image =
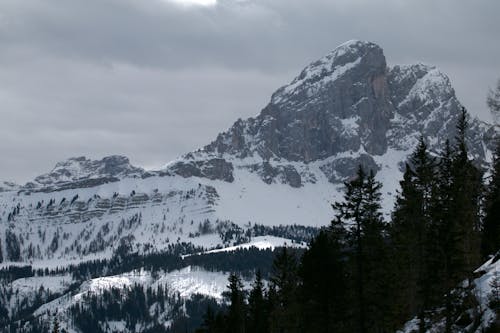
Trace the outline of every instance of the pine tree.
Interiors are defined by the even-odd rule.
[[[406,164],[406,169],[397,200],[391,228],[391,237],[394,248],[394,261],[398,261],[395,266],[397,271],[396,284],[400,293],[396,295],[399,303],[403,305],[397,316],[408,316],[419,315],[419,332],[425,332],[425,309],[431,307],[439,294],[436,290],[436,283],[438,266],[435,255],[439,241],[439,236],[434,219],[435,199],[437,195],[437,183],[436,170],[437,166],[434,158],[429,155],[424,138],[421,137],[417,146],[410,158],[410,164]]]
[[[300,332],[299,327],[299,305],[297,300],[298,276],[298,264],[295,254],[285,247],[276,257],[273,263],[272,271],[270,281],[270,303],[272,307],[270,309],[270,333],[276,333],[286,332],[289,333]]]
[[[439,199],[442,212],[438,213],[440,217],[439,225],[442,239],[442,248],[444,267],[443,285],[445,290],[450,291],[465,279],[469,282],[463,290],[467,295],[472,293],[472,275],[473,271],[479,263],[480,253],[480,201],[482,189],[482,176],[480,170],[473,164],[468,155],[466,136],[468,128],[468,114],[464,107],[457,122],[455,144],[451,152],[451,156],[446,156],[439,171],[445,179],[440,180],[440,190],[441,198]],[[460,302],[454,295],[459,294],[447,292],[446,297],[445,314],[446,318],[445,333],[452,332],[453,319]]]
[[[349,309],[348,284],[346,280],[345,253],[343,253],[342,230],[334,220],[329,230],[322,230],[312,241],[309,248],[304,254],[301,261],[299,273],[301,278],[300,299],[302,317],[301,322],[302,332],[320,333],[325,332],[348,332],[352,327],[351,318],[349,318]]]
[[[493,255],[500,250],[500,141],[497,146],[493,162],[491,178],[487,188],[484,204],[484,211],[485,215],[483,223],[482,234],[482,246],[481,246],[483,258],[487,258],[489,255]]]
[[[227,316],[227,332],[234,333],[245,333],[245,321],[246,313],[245,296],[243,288],[243,285],[239,276],[233,273],[231,273],[229,277],[229,283],[228,288],[229,290],[227,296],[230,302],[229,310]]]
[[[259,332],[264,333],[268,332],[268,320],[267,305],[264,297],[265,291],[261,273],[259,269],[256,273],[254,282],[248,298],[248,327],[247,332],[251,333],[255,333]]]
[[[456,278],[457,282],[470,275],[479,263],[480,202],[482,187],[482,175],[480,171],[472,162],[468,157],[468,152],[466,140],[466,133],[468,129],[468,114],[464,107],[457,125],[456,150],[452,163],[452,215],[455,220],[455,229],[454,231],[456,239],[452,240],[455,251],[450,253],[454,256],[451,263],[453,274]]]
[[[417,239],[418,230],[420,223],[419,217],[421,212],[414,180],[415,176],[410,166],[407,163],[403,179],[400,183],[401,189],[396,198],[396,204],[392,219],[390,230],[390,237],[392,244],[391,250],[393,254],[391,257],[393,276],[391,283],[395,288],[393,314],[394,318],[397,323],[403,322],[412,315],[416,315],[421,305],[417,300],[419,275],[417,262],[420,260],[418,247],[420,245]]]
[[[386,228],[381,211],[381,192],[382,184],[375,180],[375,173],[371,170],[366,179],[364,187],[365,197],[363,201],[364,224],[362,236],[363,250],[361,261],[364,266],[364,274],[365,294],[367,327],[372,332],[386,332],[388,321],[387,314],[390,303],[388,297],[388,289],[386,284],[388,268],[387,264],[388,254],[388,248],[384,236]]]
[[[366,175],[361,165],[359,166],[356,177],[345,184],[346,188],[343,202],[336,202],[332,206],[337,213],[336,219],[348,227],[346,238],[349,249],[348,254],[349,270],[352,277],[352,293],[353,308],[358,326],[357,331],[361,333],[378,331],[382,331],[386,321],[384,317],[387,309],[383,293],[388,288],[383,287],[385,276],[386,247],[383,235],[384,231],[384,224],[380,210],[381,193],[380,192],[382,185],[376,181],[373,171]]]

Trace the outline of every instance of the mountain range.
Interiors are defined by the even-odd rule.
[[[30,265],[34,268],[55,268],[100,259],[111,259],[124,242],[130,245],[130,252],[142,254],[160,253],[171,245],[188,244],[198,252],[255,241],[256,237],[270,237],[266,246],[293,244],[300,247],[307,240],[308,230],[328,225],[332,217],[330,204],[342,197],[343,182],[352,177],[360,163],[366,170],[373,170],[383,185],[383,212],[389,217],[407,159],[421,136],[425,138],[431,152],[438,154],[446,141],[455,137],[455,126],[462,108],[448,77],[436,67],[424,64],[404,65],[388,65],[381,47],[371,42],[349,41],[303,69],[296,78],[273,93],[267,106],[255,117],[237,121],[203,148],[187,153],[158,170],[146,170],[132,165],[126,156],[109,156],[99,160],[77,157],[57,163],[53,170],[36,178],[24,185],[0,182],[0,265]],[[473,117],[468,134],[471,155],[485,168],[491,160],[496,131],[494,126]],[[23,292],[36,292],[41,282],[32,282]],[[295,233],[273,235],[273,230],[291,230],[290,226],[296,226]],[[67,278],[62,278],[53,288],[64,291]],[[180,275],[192,272],[200,276],[200,272],[194,269],[180,271]],[[81,288],[92,290],[92,283]]]

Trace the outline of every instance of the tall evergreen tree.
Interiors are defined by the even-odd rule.
[[[446,151],[440,169],[440,174],[444,179],[440,181],[440,192],[439,205],[441,210],[440,214],[440,226],[444,267],[443,285],[445,290],[449,291],[465,279],[469,281],[463,292],[467,294],[472,294],[471,283],[473,271],[479,263],[480,255],[480,203],[482,188],[482,174],[469,158],[467,143],[468,117],[467,110],[463,108],[457,123],[456,130],[455,144],[453,148]],[[460,305],[452,293],[448,292],[446,296],[446,305],[445,309],[446,323],[445,332],[450,333],[452,329],[455,312]]]
[[[230,304],[227,316],[227,333],[245,333],[245,323],[246,311],[245,296],[242,283],[240,278],[237,274],[231,273],[229,277],[228,293],[227,296],[229,300]]]
[[[312,241],[309,248],[304,254],[301,261],[299,272],[302,283],[300,290],[301,310],[302,319],[301,332],[322,333],[335,333],[349,332],[352,327],[352,321],[349,317],[349,308],[348,285],[346,279],[345,254],[343,250],[344,245],[341,238],[342,230],[338,230],[335,225],[326,230],[322,230]],[[335,220],[331,223],[336,224]]]
[[[366,178],[366,174],[360,165],[355,178],[345,184],[344,202],[335,202],[332,206],[337,213],[336,217],[342,224],[351,226],[348,232],[348,245],[351,249],[352,253],[351,257],[355,260],[349,260],[354,263],[352,274],[355,280],[353,284],[353,302],[357,305],[352,307],[358,310],[355,312],[357,316],[358,332],[363,333],[367,332],[366,306],[364,285],[364,269],[363,254],[364,252],[362,239],[363,227],[363,208],[364,186]]]
[[[268,332],[268,317],[267,306],[265,298],[265,291],[264,284],[260,270],[259,269],[256,273],[254,282],[248,298],[248,318],[247,333],[264,333]]]
[[[365,196],[363,202],[363,206],[364,223],[361,242],[363,250],[361,260],[364,267],[364,278],[362,281],[366,286],[365,288],[366,316],[369,332],[386,332],[388,321],[387,314],[389,306],[388,293],[388,289],[386,284],[387,276],[387,272],[388,247],[384,236],[386,232],[386,228],[381,211],[381,192],[382,184],[375,180],[375,173],[371,170],[366,179],[364,186],[364,190]]]
[[[298,278],[298,265],[296,255],[285,247],[276,257],[273,263],[272,271],[270,281],[270,303],[272,306],[270,310],[270,333],[280,333],[284,332],[289,333],[300,332],[299,325],[299,306],[297,298]]]
[[[383,235],[384,231],[384,225],[381,212],[381,195],[380,190],[382,185],[376,181],[373,172],[366,174],[360,165],[354,179],[346,183],[346,189],[343,202],[336,202],[332,206],[337,213],[336,219],[348,227],[346,238],[348,250],[349,273],[352,278],[352,289],[353,310],[358,326],[357,331],[361,333],[382,331],[386,321],[382,318],[386,312],[386,304],[382,294],[386,288],[383,288],[385,271],[384,265],[386,254],[386,248]]]
[[[408,316],[419,315],[419,332],[426,332],[425,321],[425,309],[433,305],[436,295],[435,281],[436,277],[435,251],[439,243],[439,238],[433,218],[434,208],[434,199],[437,194],[436,185],[436,160],[429,155],[424,138],[421,137],[417,146],[410,158],[410,164],[406,164],[406,169],[401,186],[401,191],[397,198],[391,229],[391,237],[393,246],[396,275],[396,284],[398,291],[396,304],[401,304],[402,308],[397,305],[397,316]]]
[[[393,254],[391,257],[393,275],[391,281],[395,291],[394,295],[393,312],[394,319],[397,323],[401,323],[412,315],[416,315],[421,305],[417,303],[419,274],[417,261],[419,261],[418,252],[419,243],[416,236],[418,234],[420,210],[420,206],[417,199],[418,198],[414,180],[415,176],[409,164],[407,163],[403,179],[400,183],[401,189],[396,198],[396,204],[392,219],[390,230],[391,250]]]
[[[468,114],[464,107],[457,125],[456,151],[452,161],[452,208],[451,215],[454,219],[454,228],[453,232],[455,237],[452,241],[452,248],[456,251],[451,251],[451,270],[457,282],[470,275],[480,262],[479,250],[480,210],[480,203],[482,188],[482,175],[480,171],[468,157],[468,153],[466,136],[468,128]]]
[[[483,258],[486,258],[500,250],[500,141],[499,141],[496,148],[490,180],[487,188],[484,203],[484,218],[482,232],[482,246],[481,246]]]

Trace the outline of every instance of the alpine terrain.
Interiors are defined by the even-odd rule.
[[[256,117],[238,121],[204,147],[184,155],[157,170],[147,170],[131,165],[127,156],[109,156],[99,160],[76,157],[57,163],[52,170],[23,185],[0,182],[0,330],[7,332],[47,331],[55,323],[66,332],[181,332],[194,330],[199,324],[208,304],[222,307],[229,271],[241,272],[244,287],[249,287],[255,270],[259,267],[267,280],[275,248],[287,246],[303,252],[311,239],[335,217],[330,204],[343,199],[345,182],[354,178],[359,165],[374,172],[376,180],[382,183],[382,210],[386,219],[390,219],[408,158],[423,136],[431,155],[438,156],[448,140],[454,139],[462,108],[448,77],[436,67],[424,64],[388,65],[381,47],[373,43],[355,40],[341,45],[325,56],[304,68],[296,78],[273,93],[269,103]],[[496,127],[476,119],[470,119],[467,135],[468,152],[482,170],[489,172],[495,148]],[[489,260],[476,274],[478,291],[488,294],[500,261]],[[86,308],[98,309],[119,293],[122,307],[107,317],[89,320]],[[406,324],[405,332],[410,332],[419,320],[415,319]]]

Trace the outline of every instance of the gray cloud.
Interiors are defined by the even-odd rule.
[[[204,145],[239,117],[243,118],[257,114],[266,103],[274,90],[288,81],[306,65],[348,39],[372,40],[383,46],[389,64],[423,62],[437,65],[450,76],[460,98],[473,114],[489,119],[484,100],[488,89],[500,75],[500,45],[498,41],[500,2],[493,0],[471,1],[459,0],[338,0],[221,0],[213,7],[180,6],[166,0],[61,0],[5,0],[0,3],[0,154],[0,178],[23,182],[49,169],[59,160],[76,155],[95,157],[116,153],[128,155],[137,165],[158,166],[183,153]]]

